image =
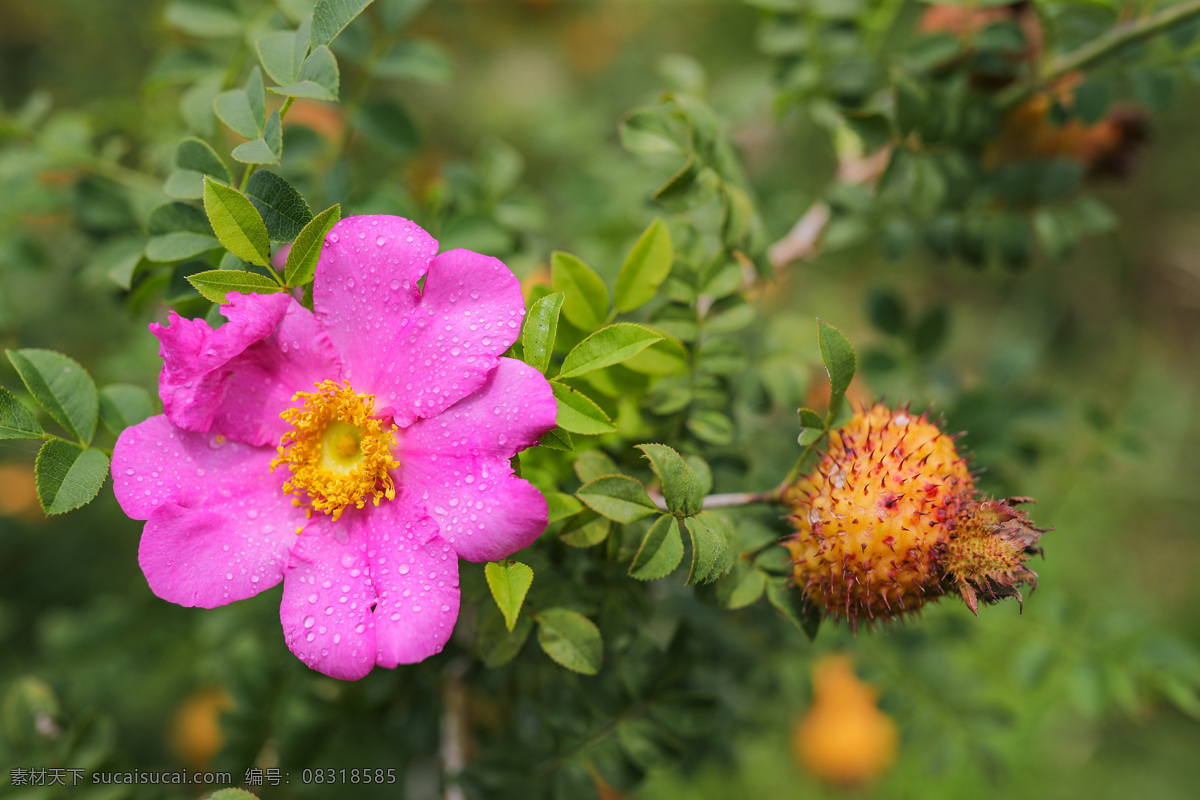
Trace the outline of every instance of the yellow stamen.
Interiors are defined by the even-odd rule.
[[[388,471],[400,466],[388,449],[395,446],[395,425],[385,426],[374,414],[372,395],[355,393],[347,381],[340,385],[331,379],[317,384],[315,392],[298,392],[292,399],[304,403],[286,410],[280,416],[293,426],[281,439],[277,457],[271,463],[271,469],[285,464],[293,475],[283,486],[284,493],[297,495],[293,502],[298,506],[307,501],[309,518],[313,509],[332,515],[336,521],[347,506],[364,507],[369,498],[377,506],[383,498],[395,498],[395,486]]]

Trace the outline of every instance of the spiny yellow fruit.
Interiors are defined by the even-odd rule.
[[[957,454],[954,440],[924,416],[879,405],[856,412],[846,425],[830,433],[827,449],[813,471],[785,489],[784,498],[797,534],[785,543],[793,558],[795,579],[808,600],[831,615],[848,618],[855,627],[860,620],[887,619],[906,613],[956,587],[976,614],[980,594],[986,602],[1019,595],[1018,584],[1035,583],[1036,575],[1024,565],[1044,530],[1036,528],[1013,506],[1029,499],[979,500],[967,462]]]
[[[896,749],[896,729],[891,719],[877,708],[875,689],[856,678],[848,656],[824,657],[814,667],[814,702],[808,713],[801,719],[794,730],[792,743],[795,756],[809,771],[826,781],[843,785],[856,785],[878,777],[893,761]]]

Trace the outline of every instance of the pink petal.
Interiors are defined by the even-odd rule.
[[[340,377],[340,361],[329,339],[311,314],[287,294],[252,295],[229,294],[230,302],[220,309],[230,322],[214,330],[205,322],[184,319],[172,314],[169,327],[151,325],[152,332],[159,337],[164,364],[160,379],[160,393],[167,417],[179,427],[198,432],[217,431],[231,438],[257,445],[275,444],[288,425],[278,415],[291,404],[294,393],[312,389],[314,383]]]
[[[346,374],[357,391],[379,394],[381,372],[409,322],[409,314],[419,301],[420,293],[418,282],[426,273],[437,251],[437,242],[416,224],[402,218],[389,216],[358,216],[340,220],[327,236],[317,267],[313,295],[315,315],[342,356]],[[382,401],[376,407],[388,404]]]
[[[297,526],[305,517],[282,492],[283,473],[270,474],[269,465],[275,450],[221,440],[216,434],[198,434],[177,428],[161,415],[124,430],[116,445],[112,462],[115,494],[124,512],[134,519],[147,519],[139,550],[139,562],[154,593],[164,599],[186,606],[214,607],[253,595],[280,582]]]
[[[431,454],[468,455],[507,460],[521,450],[536,445],[542,435],[556,426],[557,406],[550,384],[539,371],[515,359],[502,358],[480,389],[435,417],[418,421],[403,432],[402,456],[428,459]]]
[[[534,542],[547,525],[547,507],[543,495],[529,483],[513,475],[509,458],[520,450],[530,446],[555,425],[556,404],[548,382],[534,369],[514,359],[502,359],[480,390],[434,418],[419,421],[404,431],[400,454],[399,483],[424,503],[428,513],[437,521],[442,537],[451,542],[459,556],[471,561],[498,560]]]
[[[375,597],[369,570],[367,520],[376,509],[370,506],[364,510],[350,509],[337,522],[321,514],[298,538],[285,578],[280,614],[284,635],[289,649],[309,667],[332,677],[344,680],[357,680],[370,672],[376,662],[376,634],[371,612]]]
[[[377,639],[377,664],[390,668],[402,664],[416,663],[441,652],[453,632],[458,614],[460,599],[457,556],[450,543],[437,535],[437,526],[430,517],[410,515],[402,522],[397,514],[390,521],[378,514],[373,516],[371,529],[372,579],[379,599],[374,614]],[[397,509],[401,505],[396,502],[387,505]]]
[[[502,353],[517,339],[525,310],[518,279],[498,260],[462,249],[434,256],[437,243],[416,225],[399,217],[365,217],[342,219],[329,235],[317,269],[314,297],[315,312],[343,358],[346,374],[356,390],[376,395],[378,409],[388,409],[403,428],[417,419],[434,416],[480,387]],[[418,294],[418,280],[428,271],[423,290]]]

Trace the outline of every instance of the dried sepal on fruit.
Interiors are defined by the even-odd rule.
[[[783,496],[797,533],[784,543],[792,554],[795,580],[807,599],[833,616],[847,618],[854,627],[862,620],[889,619],[912,612],[951,589],[957,589],[976,614],[980,596],[986,603],[1018,594],[1020,584],[1033,584],[1037,576],[1024,564],[1030,554],[1041,552],[1037,545],[1043,532],[1013,507],[1028,498],[1001,501],[979,498],[967,461],[958,454],[954,439],[926,417],[880,404],[857,411],[843,427],[831,432],[826,450],[811,472],[786,488]]]

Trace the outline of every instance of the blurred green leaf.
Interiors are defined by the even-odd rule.
[[[42,437],[44,430],[33,414],[8,390],[0,386],[0,439],[36,439]]]
[[[620,721],[617,726],[617,737],[621,747],[634,762],[643,768],[649,770],[666,769],[676,764],[684,756],[684,749],[681,743],[661,727],[646,719],[635,719]]]
[[[725,609],[734,610],[751,605],[761,597],[766,587],[766,575],[745,560],[737,559],[731,571],[716,582],[717,599]]]
[[[232,151],[231,155],[234,159],[247,164],[278,164],[282,157],[282,131],[279,110],[272,112],[263,128],[261,137],[241,144]]]
[[[642,306],[654,297],[659,287],[669,274],[674,261],[674,252],[668,228],[660,218],[656,218],[641,235],[625,259],[617,279],[614,295],[614,304],[618,311],[627,312]]]
[[[283,86],[270,88],[276,94],[294,97],[333,102],[337,101],[339,92],[340,74],[336,59],[328,47],[322,45],[314,48],[305,59],[297,76],[296,82]]]
[[[297,30],[273,32],[259,38],[255,46],[263,68],[276,84],[283,86],[296,82],[309,50],[311,34],[311,18],[306,17]]]
[[[435,42],[419,39],[413,39],[401,43],[379,63],[375,73],[378,77],[396,79],[411,79],[440,84],[448,83],[453,80],[455,73],[454,61],[446,50]]]
[[[328,45],[360,14],[371,4],[372,0],[317,0],[313,12],[311,44],[315,48]]]
[[[203,177],[207,175],[220,182],[227,183],[231,182],[231,175],[227,167],[210,145],[200,139],[190,138],[183,140],[176,149],[175,168],[168,177],[164,189],[168,195],[183,199],[200,199],[203,193]]]
[[[107,429],[114,435],[118,435],[126,428],[140,423],[154,414],[154,406],[148,391],[138,386],[127,384],[110,384],[99,391],[99,417]]]
[[[903,303],[895,293],[889,290],[876,289],[869,294],[867,300],[867,315],[872,324],[880,330],[893,335],[897,335],[902,332],[905,324],[905,311]]]
[[[220,38],[236,36],[241,32],[241,22],[234,7],[221,0],[175,0],[166,7],[165,14],[166,22],[173,27],[190,35],[203,38]]]
[[[261,72],[257,66],[252,69],[245,87],[224,91],[216,96],[213,107],[217,117],[233,131],[244,138],[254,140],[262,134],[266,120],[264,92],[264,87]]]
[[[532,618],[527,615],[518,617],[513,630],[509,631],[502,615],[494,612],[479,626],[476,643],[476,650],[484,665],[489,668],[496,668],[512,660],[523,646],[533,629],[534,625]]]
[[[800,589],[792,585],[789,578],[770,578],[767,582],[767,594],[769,602],[788,620],[802,630],[810,641],[815,640],[823,618],[820,609],[807,601]]]
[[[109,459],[103,452],[59,439],[49,439],[41,448],[36,459],[35,470],[38,498],[45,513],[49,515],[61,514],[78,508],[90,502],[96,495],[108,475]]]
[[[535,615],[538,626],[538,641],[544,652],[556,662],[567,669],[587,675],[598,674],[603,662],[603,642],[600,631],[593,622],[577,612],[563,608],[549,608]]]
[[[99,408],[98,394],[92,378],[82,366],[72,359],[58,352],[41,349],[6,350],[9,359],[32,396],[69,434],[85,445],[91,442],[96,430]]]
[[[721,412],[713,410],[700,410],[692,414],[687,420],[687,429],[698,438],[711,444],[724,445],[732,442],[735,435],[735,429],[732,421],[728,416]]]

